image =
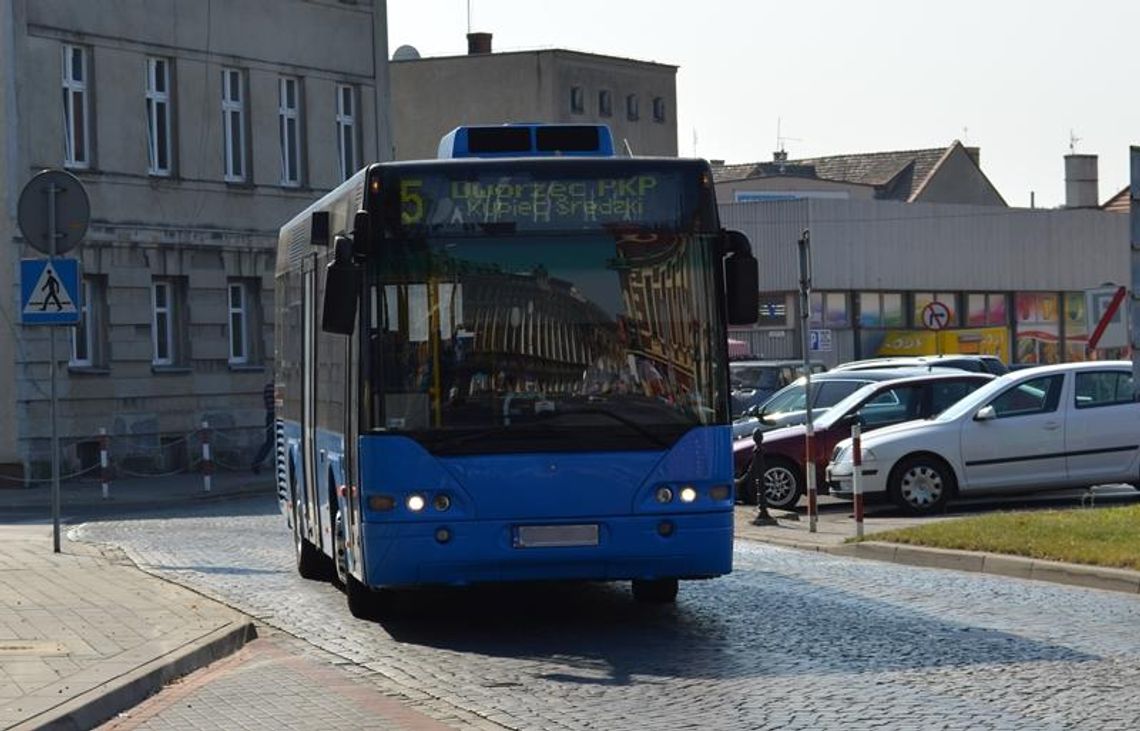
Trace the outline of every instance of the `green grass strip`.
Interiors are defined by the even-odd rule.
[[[1121,507],[1089,508],[994,513],[980,516],[933,522],[922,526],[868,534],[864,540],[884,541],[933,547],[1007,554],[1073,563],[1140,570],[1140,504]]]

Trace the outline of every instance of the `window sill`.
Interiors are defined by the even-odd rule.
[[[152,364],[152,373],[157,375],[162,374],[164,375],[169,374],[176,375],[192,373],[192,369],[184,366],[170,365],[156,365]]]
[[[263,364],[253,364],[229,363],[228,366],[229,370],[233,372],[264,372],[266,369]]]
[[[68,370],[69,374],[82,375],[109,375],[111,372],[109,368],[99,366],[77,365],[72,365],[68,364]]]

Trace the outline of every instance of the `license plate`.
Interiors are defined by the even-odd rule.
[[[514,542],[515,546],[520,548],[545,547],[597,546],[599,541],[599,532],[597,524],[578,524],[574,525],[542,525],[518,526],[515,531]]]

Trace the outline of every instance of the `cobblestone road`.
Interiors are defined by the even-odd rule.
[[[829,728],[954,729],[1134,729],[1140,727],[1140,599],[1126,595],[986,576],[859,561],[739,542],[733,575],[711,581],[684,583],[676,607],[648,608],[633,604],[626,586],[592,585],[529,586],[427,593],[411,602],[408,616],[378,623],[353,619],[336,587],[300,579],[293,569],[289,534],[272,498],[258,499],[200,507],[193,517],[160,517],[87,524],[72,530],[76,538],[119,545],[143,568],[221,600],[336,657],[342,671],[369,680],[379,692],[407,697],[417,711],[444,721],[473,715],[511,729],[825,729]]]

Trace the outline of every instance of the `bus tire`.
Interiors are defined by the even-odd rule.
[[[678,579],[672,578],[650,580],[636,579],[632,580],[632,592],[635,600],[640,603],[653,604],[666,604],[675,602],[678,592]]]
[[[347,605],[352,616],[361,619],[374,619],[378,612],[378,598],[375,592],[351,575],[347,574],[344,580],[344,589],[347,599]]]
[[[324,580],[328,578],[328,563],[325,556],[311,543],[305,538],[301,526],[303,518],[300,501],[295,499],[294,504],[293,527],[293,538],[295,553],[295,562],[298,573],[302,578],[313,580]]]

